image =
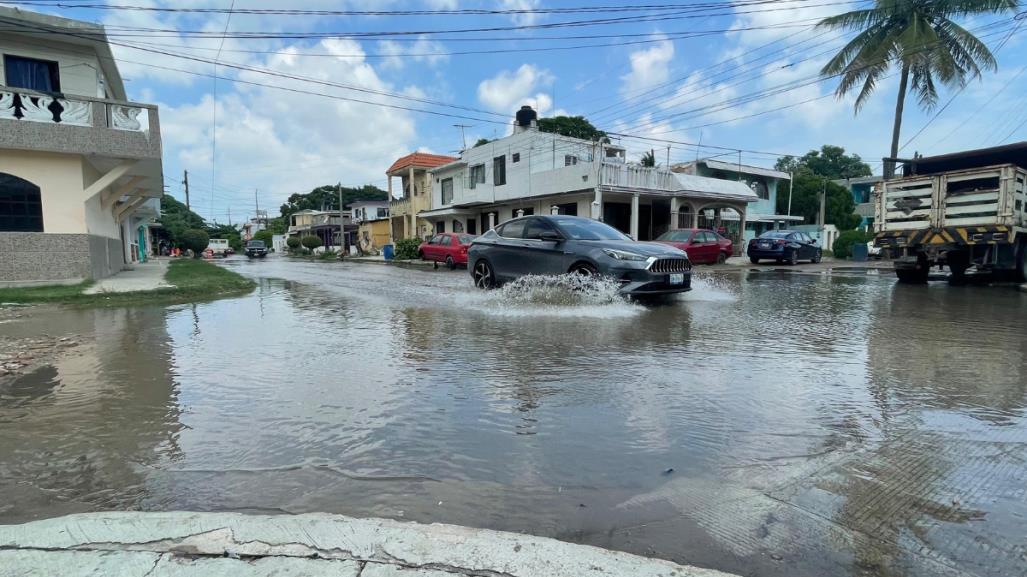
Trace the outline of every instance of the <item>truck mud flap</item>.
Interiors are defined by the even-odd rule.
[[[928,229],[897,231],[887,231],[879,233],[875,238],[875,245],[881,247],[898,248],[910,246],[968,245],[989,244],[1005,244],[1011,242],[1013,234],[1008,226],[993,226],[948,227],[941,229]]]

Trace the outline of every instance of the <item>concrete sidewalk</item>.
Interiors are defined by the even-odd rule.
[[[319,575],[342,577],[620,577],[731,577],[724,573],[539,537],[437,524],[428,525],[379,519],[355,519],[337,515],[315,514],[271,516],[228,513],[113,513],[81,514],[11,526],[0,526],[0,575],[83,577],[87,575],[117,575],[125,577]]]
[[[167,288],[172,286],[163,280],[168,267],[168,258],[156,258],[143,263],[136,263],[114,275],[100,280],[85,290],[83,294],[119,293],[154,290],[160,288]]]

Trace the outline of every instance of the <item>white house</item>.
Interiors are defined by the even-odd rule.
[[[590,217],[603,221],[641,240],[653,239],[669,229],[696,227],[699,213],[709,210],[718,226],[732,224],[721,220],[721,209],[731,209],[741,217],[734,222],[736,239],[744,228],[748,203],[760,200],[755,192],[745,183],[672,172],[663,168],[648,168],[625,162],[625,148],[613,144],[594,142],[538,131],[535,111],[526,106],[518,112],[512,135],[463,151],[458,160],[431,169],[431,210],[419,212],[418,216],[433,223],[437,232],[463,232],[479,234],[502,222],[521,215],[558,213]]]
[[[383,200],[378,201],[370,200],[365,200],[363,201],[356,201],[348,206],[352,214],[352,222],[358,225],[366,221],[372,221],[389,218],[389,200]]]
[[[0,7],[0,128],[0,285],[19,285],[76,281],[107,276],[152,253],[150,229],[159,215],[163,187],[159,120],[156,106],[127,102],[125,88],[101,25]]]

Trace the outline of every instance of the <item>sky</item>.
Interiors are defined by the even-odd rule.
[[[878,174],[890,143],[898,77],[885,78],[857,116],[851,96],[835,97],[836,79],[818,79],[820,68],[852,35],[815,27],[822,17],[868,6],[869,2],[833,0],[703,0],[628,3],[604,0],[308,0],[300,4],[281,0],[106,0],[65,0],[62,5],[36,0],[4,4],[105,24],[131,100],[159,105],[166,191],[183,201],[182,172],[188,170],[193,210],[220,223],[253,217],[257,205],[274,216],[288,195],[328,184],[386,186],[385,170],[396,158],[414,151],[456,155],[465,143],[508,135],[515,110],[527,103],[544,115],[583,115],[628,148],[631,161],[652,149],[661,165],[711,157],[770,167],[781,154],[799,155],[828,143],[866,158]],[[900,155],[943,153],[1027,139],[1026,54],[1012,14],[960,22],[995,50],[999,69],[972,81],[963,89],[942,87],[937,107],[925,112],[912,97],[907,100]],[[271,14],[266,10],[298,8],[318,14]],[[562,13],[557,10],[588,6],[607,11]],[[677,5],[659,10],[627,10],[638,5]]]

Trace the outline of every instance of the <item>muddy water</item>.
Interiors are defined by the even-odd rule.
[[[260,280],[259,289],[247,297],[193,305],[106,310],[38,309],[0,324],[0,336],[73,335],[81,344],[40,370],[0,384],[0,523],[92,510],[220,510],[293,513],[322,511],[523,531],[747,574],[779,575],[1027,575],[1027,295],[1000,288],[896,287],[889,276],[702,273],[693,292],[664,304],[643,306],[614,299],[601,290],[585,294],[534,285],[485,294],[471,290],[466,273],[268,259],[264,262],[230,261],[225,264]]]

